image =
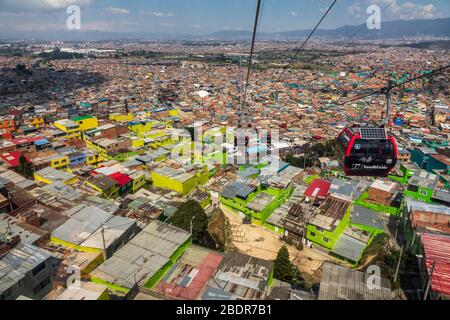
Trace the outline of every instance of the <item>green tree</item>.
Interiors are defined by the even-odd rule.
[[[293,284],[298,281],[296,278],[297,274],[296,269],[291,263],[289,258],[289,254],[288,250],[286,246],[282,246],[278,252],[276,258],[274,262],[274,278],[279,280]]]
[[[29,178],[32,176],[33,172],[33,168],[31,163],[29,163],[29,162],[23,154],[22,154],[19,159],[19,164],[17,168],[16,169],[17,172],[20,173]]]
[[[207,232],[208,219],[204,210],[199,203],[193,200],[188,200],[187,202],[183,203],[169,220],[169,224],[170,223],[187,231],[190,231],[191,223],[192,220],[192,238],[194,243],[199,243],[203,238]]]
[[[14,70],[16,71],[17,76],[26,75],[31,75],[32,73],[32,71],[28,69],[26,65],[22,64],[17,64]]]

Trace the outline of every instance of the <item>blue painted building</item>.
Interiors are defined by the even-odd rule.
[[[413,149],[408,149],[408,150],[411,154],[411,161],[415,163],[419,166],[419,168],[423,169],[427,168],[427,165],[429,160],[432,155],[437,155],[438,153],[433,149],[426,147],[417,147]]]
[[[44,138],[45,139],[41,139],[34,142],[35,145],[37,150],[42,150],[52,148],[52,145],[50,141]]]
[[[439,154],[435,154],[430,156],[427,162],[426,170],[432,172],[435,170],[439,171],[443,171],[443,173],[449,175],[450,173],[450,158],[444,155]]]
[[[87,163],[86,162],[86,155],[80,152],[76,152],[66,155],[69,157],[70,165],[71,166],[75,166],[83,164]]]

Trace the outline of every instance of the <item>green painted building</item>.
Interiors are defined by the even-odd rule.
[[[104,284],[112,291],[118,294],[126,294],[135,284],[147,288],[153,288],[191,244],[191,235],[187,231],[159,221],[153,221],[111,257],[98,267],[91,274],[91,281]]]
[[[219,196],[221,203],[234,211],[241,212],[250,220],[254,223],[259,225],[263,225],[268,217],[289,198],[293,190],[293,186],[289,185],[286,189],[279,189],[260,185],[256,187],[237,181],[235,181],[227,186]]]
[[[405,196],[408,196],[415,200],[423,201],[427,203],[431,203],[432,201],[433,194],[438,184],[439,176],[431,173],[424,170],[420,170],[422,171],[416,173],[410,178],[406,189],[404,192]]]
[[[384,222],[380,215],[375,211],[359,206],[352,206],[349,202],[333,197],[328,197],[321,207],[319,212],[310,218],[306,226],[306,237],[307,241],[326,250],[330,254],[346,261],[356,267],[363,256],[365,250],[375,237],[377,235],[384,232]]]
[[[403,164],[402,162],[399,167],[400,175],[389,175],[388,177],[393,180],[402,184],[403,185],[407,185],[409,180],[419,169],[417,166],[411,163]]]

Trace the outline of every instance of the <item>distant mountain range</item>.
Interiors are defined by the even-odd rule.
[[[314,37],[319,37],[331,39],[336,39],[353,37],[359,39],[396,39],[401,38],[422,36],[445,37],[450,37],[450,18],[443,19],[413,20],[401,20],[382,22],[380,30],[370,30],[364,25],[347,25],[334,29],[319,29],[314,33]],[[311,30],[300,30],[272,33],[258,33],[258,39],[276,40],[299,39],[307,37]],[[251,35],[251,31],[220,31],[201,37],[207,39],[215,39],[219,40],[224,39],[234,40],[241,39],[250,39]]]
[[[450,37],[450,18],[444,18],[440,19],[406,20],[401,20],[382,22],[380,30],[370,30],[364,25],[347,25],[334,29],[318,29],[314,34],[314,38],[336,39],[345,39],[351,37],[354,39],[366,39],[370,40],[379,39],[398,39],[424,36],[433,37]],[[166,34],[146,32],[134,32],[124,33],[118,32],[84,31],[68,32],[70,31],[25,32],[0,32],[0,39],[4,39],[69,40],[89,41],[112,40],[174,40],[179,41],[184,40],[189,41],[212,40],[232,40],[236,41],[247,40],[251,39],[251,32],[242,30],[240,31],[219,31],[204,35],[184,35]],[[305,38],[312,30],[295,30],[291,31],[272,33],[258,33],[258,39],[263,40],[292,40]]]

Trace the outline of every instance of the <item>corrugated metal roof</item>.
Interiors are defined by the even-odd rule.
[[[378,213],[369,209],[354,205],[352,211],[351,223],[363,225],[376,228],[382,230],[384,229],[384,224],[382,219]]]
[[[70,243],[83,246],[102,249],[103,245],[101,238],[101,228],[103,227],[105,230],[104,234],[107,247],[113,243],[121,235],[137,221],[127,218],[117,217],[95,206],[87,205],[79,205],[65,212],[65,214],[71,218],[62,225],[52,232],[52,236]]]
[[[330,188],[331,184],[330,182],[320,179],[315,179],[310,185],[305,192],[305,196],[314,197],[321,197],[325,198]]]
[[[362,272],[350,269],[327,262],[325,262],[323,266],[318,299],[321,300],[392,300],[392,294],[389,280],[381,278],[380,284],[380,288],[372,288],[367,285],[370,283],[369,274]]]
[[[166,264],[173,253],[184,243],[189,239],[190,234],[182,229],[157,221],[153,221],[144,229],[124,246],[120,249],[109,259],[92,272],[92,276],[113,283],[118,284],[129,289],[137,282],[142,285],[146,280],[151,277]]]
[[[47,260],[52,255],[46,251],[33,245],[24,243],[20,243],[14,248],[9,251],[0,261],[0,294],[15,284],[34,268],[41,263]]]
[[[412,198],[408,197],[407,196],[405,204],[407,208],[410,212],[415,210],[443,214],[450,215],[450,208],[443,205],[435,204],[429,204],[422,202],[413,200]]]
[[[344,234],[338,239],[331,252],[340,256],[348,259],[355,262],[359,259],[366,245],[364,242],[360,241],[349,236]]]
[[[256,189],[238,181],[236,181],[226,187],[225,190],[220,194],[224,197],[230,199],[234,199],[235,197],[239,197],[243,199],[248,198],[246,197]]]
[[[424,249],[424,255],[428,272],[430,273],[434,261],[434,269],[432,277],[432,282],[431,286],[432,290],[448,295],[450,295],[450,236],[437,235],[433,234],[423,234],[421,237]]]

